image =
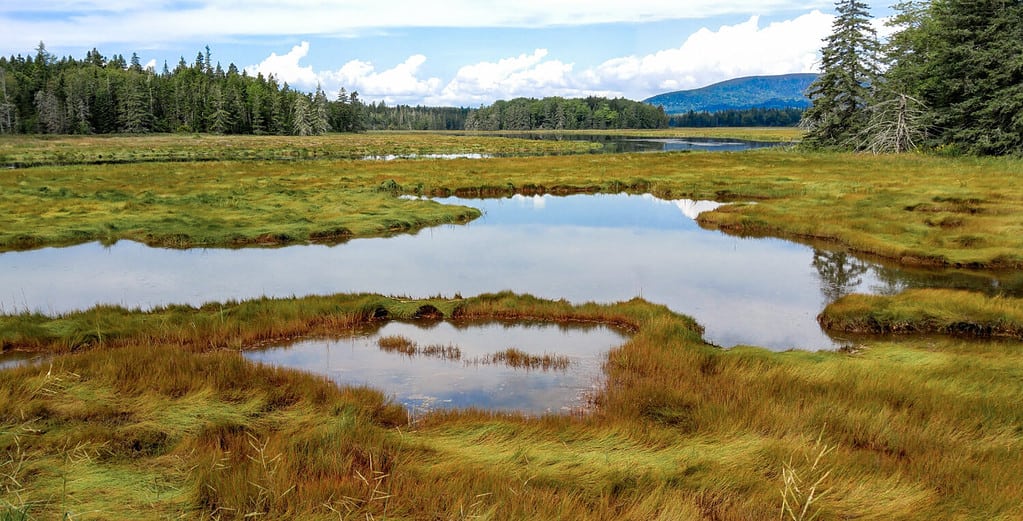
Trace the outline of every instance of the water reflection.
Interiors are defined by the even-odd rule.
[[[820,250],[815,248],[813,252],[812,266],[816,269],[821,280],[821,291],[827,301],[831,302],[855,291],[862,284],[863,276],[871,269],[869,265],[845,252]]]
[[[413,411],[472,407],[537,414],[585,410],[592,393],[603,385],[601,365],[608,350],[625,342],[624,335],[605,327],[568,327],[549,324],[457,323],[439,322],[424,324],[391,322],[370,334],[341,339],[303,341],[293,345],[246,353],[248,359],[322,374],[341,384],[371,386],[382,391]],[[568,357],[568,369],[550,371],[517,369],[498,364],[482,364],[473,362],[510,348],[534,355],[555,354]],[[409,356],[380,349],[378,339],[392,336],[406,337],[422,345],[455,346],[461,351],[461,360],[425,356]]]
[[[98,243],[0,254],[0,305],[6,313],[31,310],[54,314],[104,303],[143,308],[172,303],[199,303],[276,296],[363,292],[424,297],[459,293],[466,296],[506,290],[577,302],[616,302],[638,296],[694,317],[705,327],[707,340],[725,347],[748,343],[776,349],[831,349],[838,345],[819,330],[815,317],[832,298],[848,291],[871,292],[898,286],[995,287],[998,291],[1018,294],[1023,283],[1021,274],[977,273],[896,269],[777,239],[744,239],[700,228],[691,218],[716,202],[666,201],[649,195],[611,195],[543,196],[472,200],[449,198],[440,202],[480,207],[484,216],[466,225],[443,226],[389,238],[356,239],[340,246],[306,245],[272,249],[160,250],[124,240],[106,248]]]
[[[493,155],[480,153],[449,153],[445,154],[399,154],[371,155],[362,157],[363,160],[386,161],[391,161],[405,159],[481,159],[494,157]]]
[[[670,138],[654,137],[630,137],[618,135],[540,133],[520,132],[497,134],[499,136],[540,140],[569,141],[583,141],[600,144],[598,148],[591,149],[589,153],[622,153],[647,152],[692,151],[733,152],[789,145],[782,142],[768,142],[734,139],[691,137]]]
[[[0,371],[6,369],[34,363],[38,363],[46,360],[50,357],[36,353],[30,353],[14,351],[15,352],[0,353]]]

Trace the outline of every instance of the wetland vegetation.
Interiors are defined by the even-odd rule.
[[[31,312],[0,315],[2,350],[50,354],[48,359],[0,368],[0,516],[17,519],[163,518],[444,519],[762,519],[777,516],[789,477],[810,478],[812,462],[826,443],[821,519],[1014,519],[1023,515],[1023,361],[1015,298],[932,290],[877,297],[845,297],[823,314],[853,324],[892,324],[876,331],[952,331],[961,336],[888,336],[859,338],[854,348],[833,352],[771,352],[757,347],[716,348],[707,344],[697,321],[640,299],[611,304],[577,304],[508,293],[416,299],[362,294],[256,299],[138,309],[104,306],[53,315]],[[736,202],[701,214],[701,223],[737,234],[819,241],[907,264],[1015,269],[1023,268],[1022,163],[1012,158],[951,158],[911,154],[883,156],[761,149],[742,153],[675,153],[367,162],[333,158],[277,162],[268,151],[254,159],[223,157],[216,161],[54,165],[2,171],[0,184],[0,242],[4,250],[127,239],[173,247],[271,245],[379,235],[474,219],[477,211],[397,195],[490,195],[621,191]],[[607,354],[591,414],[535,416],[468,409],[416,415],[373,388],[337,385],[325,377],[251,362],[239,353],[295,339],[337,337],[369,324],[419,316],[603,324],[629,332],[627,341]],[[434,138],[419,133],[365,137],[394,140],[396,148]],[[490,151],[499,138],[439,136]],[[101,146],[127,153],[144,138],[111,138]],[[1005,330],[1003,341],[976,341],[961,335]],[[0,141],[39,150],[50,145],[3,137]],[[282,137],[244,146],[288,146]]]

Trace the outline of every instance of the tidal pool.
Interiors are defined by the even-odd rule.
[[[849,292],[889,293],[920,286],[962,287],[1017,295],[1023,285],[1020,275],[906,270],[863,261],[845,253],[815,248],[778,239],[746,239],[700,228],[693,218],[718,204],[706,201],[662,200],[650,195],[618,195],[524,196],[496,199],[440,199],[442,203],[473,206],[482,209],[483,217],[465,225],[447,225],[389,238],[359,239],[335,246],[304,245],[270,249],[159,249],[124,240],[108,247],[97,243],[0,254],[0,312],[11,313],[27,310],[55,314],[106,303],[145,308],[173,303],[199,305],[205,302],[348,292],[368,292],[415,297],[469,295],[506,290],[577,302],[615,302],[638,296],[696,318],[706,329],[706,340],[724,347],[747,344],[777,349],[833,349],[843,342],[824,335],[814,319],[828,302]]]
[[[322,374],[342,385],[365,385],[382,391],[416,414],[434,409],[474,407],[500,411],[515,411],[530,414],[585,412],[594,392],[603,386],[602,365],[608,350],[627,341],[624,335],[607,327],[516,323],[455,323],[443,321],[423,323],[389,322],[371,333],[336,339],[307,340],[284,346],[244,353],[249,360]],[[556,355],[567,360],[567,367],[552,369],[511,367],[491,360],[494,354],[513,349],[532,355]],[[435,346],[458,350],[459,356],[408,355],[384,350],[379,345],[380,339],[395,336],[410,339],[424,348]]]

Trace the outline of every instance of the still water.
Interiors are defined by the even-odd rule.
[[[631,137],[616,135],[536,133],[516,133],[498,134],[507,137],[540,140],[558,140],[585,141],[599,144],[601,146],[588,151],[596,154],[609,153],[657,152],[684,151],[733,152],[790,145],[791,143],[754,141],[748,140],[694,137],[665,138],[655,137]]]
[[[378,330],[349,338],[304,341],[280,347],[244,353],[249,360],[304,370],[324,375],[340,384],[369,386],[380,390],[403,405],[414,414],[434,409],[475,407],[501,411],[517,411],[529,414],[580,412],[588,408],[590,396],[603,385],[602,364],[609,350],[625,342],[626,336],[606,327],[561,326],[550,324],[469,323],[455,324],[448,322],[416,323],[388,322]],[[522,369],[496,363],[484,363],[490,356],[510,348],[538,356],[549,354],[567,357],[568,365],[562,369]],[[379,347],[378,339],[395,335],[411,339],[423,346],[436,345],[453,347],[459,350],[459,359],[420,355],[411,356],[386,352]]]
[[[144,308],[173,303],[201,304],[210,301],[239,300],[264,296],[284,297],[345,292],[368,292],[415,297],[470,295],[505,290],[576,302],[615,302],[638,296],[694,317],[705,327],[707,341],[726,347],[747,343],[775,349],[833,349],[842,343],[822,333],[814,319],[826,303],[848,292],[889,293],[911,286],[969,287],[997,292],[1017,293],[1023,281],[998,279],[996,275],[906,271],[861,261],[851,256],[776,239],[744,239],[700,228],[693,218],[718,204],[705,201],[665,201],[649,195],[614,195],[538,196],[472,200],[449,198],[441,202],[479,207],[485,215],[469,224],[441,226],[390,238],[357,239],[337,246],[305,245],[271,249],[159,249],[124,240],[108,247],[96,243],[0,254],[0,312],[9,313],[29,310],[55,314],[105,303]]]

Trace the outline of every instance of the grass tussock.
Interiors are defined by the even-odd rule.
[[[465,299],[456,307],[439,301],[393,301],[387,312],[413,314],[427,304],[454,315],[503,318],[513,315],[629,325],[630,340],[609,354],[595,412],[586,416],[551,416],[533,419],[475,411],[443,411],[410,421],[407,412],[368,388],[340,388],[320,377],[250,363],[230,349],[182,349],[169,333],[174,327],[148,323],[150,343],[115,342],[0,372],[0,475],[0,504],[39,518],[70,517],[140,518],[439,519],[763,519],[778,517],[786,490],[798,485],[805,494],[788,499],[827,520],[854,515],[859,519],[1012,519],[1020,516],[1019,490],[1023,490],[1023,390],[1023,351],[1016,342],[972,343],[959,339],[872,341],[861,353],[774,353],[754,348],[716,349],[702,343],[698,325],[664,308],[637,300],[611,305],[572,305],[504,294]],[[330,298],[332,313],[368,313],[383,297]],[[286,316],[298,303],[276,299],[259,304]],[[201,325],[206,309],[179,310]],[[814,466],[814,438],[828,449]],[[264,327],[256,320],[237,325],[244,330]],[[806,492],[818,483],[811,505]]]
[[[452,345],[433,344],[422,346],[406,337],[398,335],[382,337],[378,340],[378,345],[380,349],[386,352],[399,353],[409,357],[421,356],[437,358],[454,361],[458,361],[462,359],[462,350],[456,346]]]
[[[513,347],[484,357],[475,358],[467,363],[475,365],[504,365],[511,368],[517,369],[551,371],[566,371],[571,363],[570,358],[566,356],[547,353],[540,355],[533,355]]]
[[[964,291],[939,289],[915,289],[889,296],[849,295],[828,305],[818,317],[819,324],[827,330],[839,332],[876,334],[900,333],[930,333],[986,337],[1005,337],[1023,339],[1023,300],[1009,297],[989,297],[982,294]]]

